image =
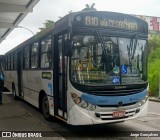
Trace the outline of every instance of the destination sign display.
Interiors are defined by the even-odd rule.
[[[125,21],[121,21],[109,19],[99,19],[98,17],[86,16],[85,17],[85,22],[84,20],[85,25],[89,26],[93,26],[108,27],[119,28],[131,30],[136,30],[138,29],[137,24],[136,22]]]
[[[74,19],[73,20],[73,27],[85,27],[104,28],[115,29],[128,30],[135,31],[146,32],[148,28],[148,26],[146,22],[137,18],[136,18],[132,16],[127,15],[118,13],[106,12],[89,12],[87,13],[83,13],[75,15]]]

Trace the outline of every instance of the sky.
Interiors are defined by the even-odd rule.
[[[38,31],[39,33],[39,28],[43,27],[43,23],[47,20],[57,21],[59,18],[64,16],[70,11],[74,12],[79,11],[86,7],[84,6],[87,4],[92,5],[90,4],[95,3],[95,8],[99,11],[107,11],[118,12],[127,14],[142,15],[160,17],[160,0],[40,0],[37,4],[33,9],[33,12],[29,13],[21,22],[19,25],[20,26],[30,29],[35,35]],[[19,44],[33,36],[33,34],[29,31],[25,29],[21,28],[16,28],[18,29],[14,29],[0,45],[0,54],[4,54],[8,51],[15,47]]]

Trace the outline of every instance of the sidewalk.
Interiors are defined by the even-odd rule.
[[[56,140],[64,140],[55,130],[46,124],[41,121],[32,114],[26,109],[21,106],[21,103],[19,103],[13,99],[13,95],[9,92],[3,92],[3,105],[0,105],[0,139],[4,139],[1,136],[4,134],[2,133],[10,133],[11,137],[17,137],[16,139],[21,139],[19,140],[23,139],[21,138],[23,134],[26,134],[29,140],[35,139],[32,137],[36,137],[35,135],[37,135],[39,137],[43,132],[42,136],[45,136],[41,139],[52,140],[53,140],[53,137]],[[18,133],[21,133],[21,135],[19,138]],[[33,134],[34,135],[32,135],[29,134]],[[8,134],[7,135],[8,138]],[[13,135],[14,133],[14,136]]]
[[[6,93],[3,94],[3,105],[0,105],[0,131],[53,131],[53,129],[52,129],[43,123],[39,120],[37,119],[31,114],[26,110],[19,105],[17,103],[13,98],[13,95],[6,92]]]

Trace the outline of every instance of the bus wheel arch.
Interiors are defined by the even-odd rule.
[[[39,95],[39,108],[43,115],[46,120],[51,120],[52,116],[50,115],[49,108],[49,103],[47,95],[45,92],[45,91],[42,90]]]

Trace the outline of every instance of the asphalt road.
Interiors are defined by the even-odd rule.
[[[50,122],[46,121],[41,113],[36,108],[29,104],[21,100],[16,101],[14,100],[13,99],[12,95],[7,95],[10,99],[13,102],[11,103],[15,105],[20,109],[21,109],[26,112],[24,113],[26,114],[21,114],[21,118],[24,117],[24,121],[27,121],[28,126],[26,125],[21,124],[21,126],[19,126],[17,121],[17,126],[13,126],[19,131],[19,130],[24,131],[32,131],[30,130],[39,131],[48,131],[55,134],[53,138],[54,140],[55,138],[62,139],[117,139],[121,140],[126,139],[146,139],[146,135],[145,137],[134,137],[136,136],[131,137],[130,135],[140,135],[141,131],[143,133],[152,133],[156,135],[158,132],[159,136],[159,137],[151,137],[148,139],[160,139],[160,108],[159,109],[160,103],[154,102],[149,102],[149,111],[147,116],[142,118],[137,118],[139,119],[124,122],[120,123],[110,124],[101,125],[87,126],[78,126],[74,127],[66,124],[56,119],[54,119]],[[8,129],[10,124],[14,125],[10,122],[8,125],[7,123]],[[1,122],[0,120],[0,125],[1,125],[3,121]]]

